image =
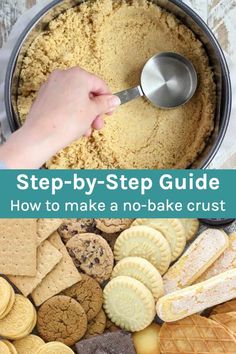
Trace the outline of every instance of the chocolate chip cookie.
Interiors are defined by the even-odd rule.
[[[96,227],[95,219],[90,219],[86,218],[84,219],[64,219],[62,225],[59,227],[58,232],[65,243],[71,238],[76,235],[83,233],[98,233],[99,235],[100,231]]]
[[[110,278],[113,266],[114,260],[113,253],[107,242],[101,236],[94,234],[90,233],[86,233],[82,235],[77,235],[73,237],[67,242],[66,247],[76,266],[80,272],[89,275],[100,283]]]
[[[89,322],[97,316],[100,311],[102,307],[103,299],[103,293],[101,288],[99,284],[96,280],[85,274],[81,274],[81,281],[69,288],[64,291],[63,294],[73,298],[79,302],[83,308],[86,314]]]
[[[95,219],[96,225],[97,228],[102,231],[106,233],[113,233],[120,232],[130,227],[130,226],[133,221],[133,219],[119,218],[121,219]]]
[[[67,296],[59,295],[60,296],[55,296],[48,300],[39,308],[38,315],[37,328],[41,338],[47,342],[55,341],[59,341],[69,346],[73,345],[79,340],[83,337],[87,329],[87,317],[84,310],[80,304],[75,300]]]

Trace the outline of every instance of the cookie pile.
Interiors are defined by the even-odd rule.
[[[112,348],[114,354],[173,354],[211,353],[215,347],[219,353],[236,354],[236,301],[231,299],[236,298],[236,234],[228,235],[220,229],[206,229],[198,233],[199,221],[195,219],[77,219],[52,220],[41,219],[39,220],[2,220],[0,231],[0,255],[9,254],[10,246],[17,259],[4,260],[0,258],[0,271],[4,271],[11,282],[21,291],[23,295],[16,294],[11,286],[5,278],[0,277],[0,334],[3,338],[0,342],[0,353],[37,354],[69,354],[75,351],[79,354],[110,353]],[[23,258],[25,242],[25,236],[29,237],[25,264],[17,257],[17,253]],[[196,314],[210,307],[214,308],[209,318]],[[163,325],[156,324],[155,315],[164,321]],[[13,231],[16,236],[16,240],[10,237]],[[34,271],[29,267],[36,262]],[[20,249],[15,250],[16,244]],[[31,299],[37,307],[33,306]],[[225,304],[214,307],[220,303]]]

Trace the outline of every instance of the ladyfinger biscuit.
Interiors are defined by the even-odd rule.
[[[202,311],[207,308],[214,306],[232,299],[236,297],[236,269],[232,269],[205,281],[174,292],[164,296],[158,300],[156,306],[157,314],[164,322],[173,322]]]
[[[191,244],[187,250],[181,257],[167,272],[163,277],[165,294],[167,294],[190,285],[221,255],[227,247],[229,242],[228,237],[223,231],[216,229],[207,229]]]
[[[236,233],[234,233],[229,235],[229,245],[219,258],[195,281],[197,282],[201,282],[226,271],[232,269],[236,267]]]

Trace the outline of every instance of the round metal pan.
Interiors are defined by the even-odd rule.
[[[217,99],[215,115],[215,128],[203,151],[189,168],[206,168],[210,163],[216,154],[224,138],[229,122],[231,109],[232,97],[230,78],[228,67],[222,50],[218,42],[212,32],[204,21],[189,7],[180,0],[152,0],[152,2],[172,13],[191,29],[203,44],[208,55],[214,74],[217,92]],[[11,55],[7,70],[5,82],[5,103],[8,120],[12,131],[14,131],[20,127],[20,121],[17,109],[17,92],[22,60],[26,53],[29,46],[38,35],[47,29],[48,23],[54,18],[71,7],[79,5],[82,1],[80,0],[54,0],[41,10],[31,21],[20,36]]]

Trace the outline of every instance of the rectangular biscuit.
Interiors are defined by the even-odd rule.
[[[36,219],[0,219],[0,273],[5,274],[12,275],[16,275],[35,276],[36,272],[36,242],[37,234],[36,223]]]
[[[189,247],[186,251],[172,267],[170,267],[163,277],[164,286],[164,290],[165,294],[167,294],[187,286],[193,284],[196,279],[202,274],[203,274],[208,267],[215,262],[215,261],[225,250],[228,246],[229,243],[227,234],[221,230],[215,229],[207,229],[201,233]]]
[[[236,269],[232,269],[213,277],[205,281],[171,293],[162,297],[158,300],[156,306],[157,314],[164,322],[173,322],[202,311],[208,308],[230,300],[236,297]]]
[[[62,255],[62,259],[56,266],[42,281],[35,289],[31,294],[33,299],[36,306],[40,305],[48,299],[66,289],[73,285],[81,280],[81,276],[79,273],[60,238],[59,234],[55,231],[48,240],[53,246],[57,248]]]
[[[63,220],[61,219],[46,219],[42,218],[37,220],[37,231],[38,235],[37,240],[37,245],[38,245],[48,238],[54,232],[59,228],[62,223]]]
[[[37,272],[34,277],[22,276],[8,276],[9,280],[21,291],[23,295],[27,297],[41,282],[50,271],[59,263],[62,258],[62,254],[49,242],[46,239],[37,249]]]
[[[214,276],[222,273],[226,271],[231,269],[236,268],[236,233],[234,233],[229,235],[229,244],[228,246],[222,255],[196,280],[196,283],[201,282],[210,278]]]

